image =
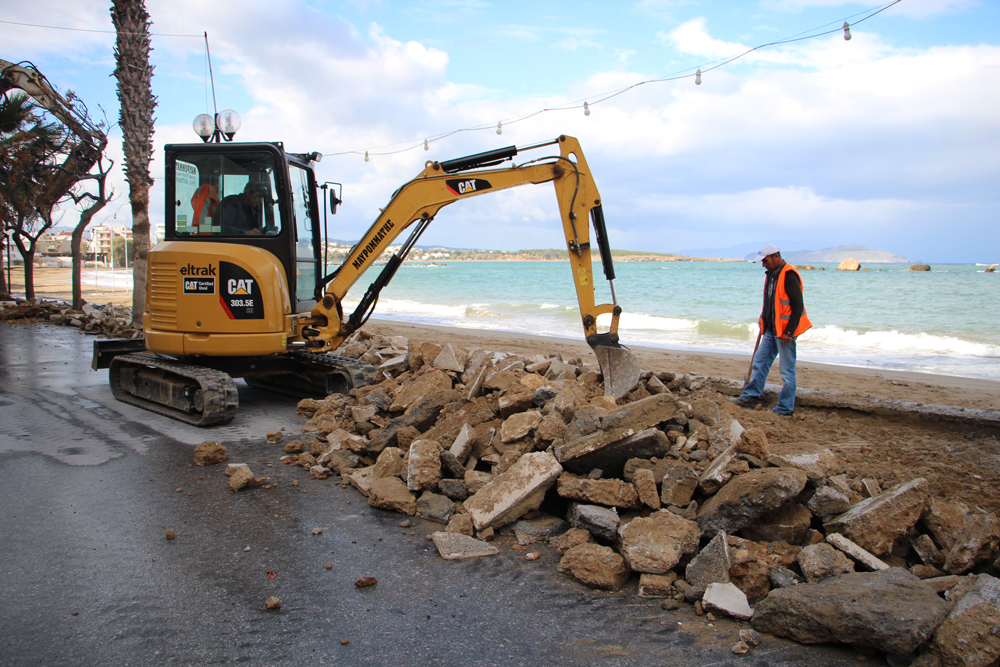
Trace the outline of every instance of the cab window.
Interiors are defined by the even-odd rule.
[[[276,197],[275,170],[273,157],[267,153],[237,153],[228,155],[179,154],[175,161],[175,233],[179,236],[207,235],[224,237],[237,236],[268,236],[280,234],[281,219]]]
[[[292,207],[295,218],[296,286],[296,297],[299,302],[315,301],[314,292],[316,285],[317,264],[313,239],[313,221],[311,215],[311,185],[307,171],[295,165],[290,165],[290,170],[292,197]]]

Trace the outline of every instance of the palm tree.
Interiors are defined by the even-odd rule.
[[[153,69],[149,62],[150,44],[150,21],[143,0],[113,0],[111,15],[117,33],[115,50],[116,66],[115,75],[118,82],[118,95],[120,103],[120,124],[124,139],[123,145],[125,173],[128,184],[133,221],[133,235],[135,258],[133,273],[133,325],[141,327],[145,301],[146,257],[149,247],[149,190],[153,182],[148,168],[152,157],[153,113],[157,100],[152,94],[151,81]]]

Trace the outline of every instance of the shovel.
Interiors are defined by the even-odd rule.
[[[745,376],[745,381],[743,387],[744,390],[749,384],[753,376],[753,369],[754,359],[759,346],[760,341],[762,336],[763,330],[760,330],[756,341],[753,354],[751,358],[750,365],[747,373]]]

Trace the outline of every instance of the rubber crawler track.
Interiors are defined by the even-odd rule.
[[[228,374],[216,370],[169,360],[150,353],[138,353],[117,356],[112,360],[109,370],[109,380],[113,394],[117,400],[184,422],[197,426],[209,426],[229,423],[236,415],[239,403],[238,391],[235,382]],[[127,393],[121,386],[120,371],[124,366],[137,366],[156,368],[180,377],[191,379],[198,383],[203,395],[204,409],[202,413],[189,413]]]
[[[293,358],[301,362],[343,372],[349,374],[351,387],[355,389],[375,383],[377,368],[371,364],[360,360],[326,353],[320,354],[297,350],[290,353]]]

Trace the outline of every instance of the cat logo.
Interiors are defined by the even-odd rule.
[[[456,195],[463,195],[474,194],[483,190],[491,189],[492,185],[487,180],[481,179],[450,179],[445,182],[449,190]]]
[[[230,279],[228,282],[228,291],[230,295],[248,295],[252,293],[254,280],[252,279]]]

